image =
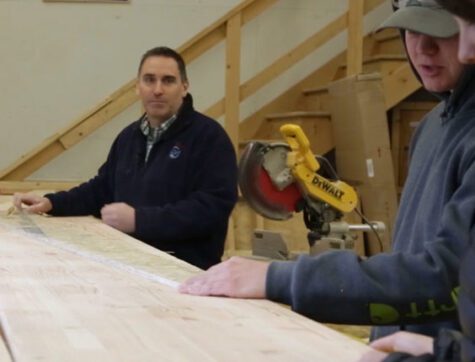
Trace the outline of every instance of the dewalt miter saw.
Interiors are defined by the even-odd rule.
[[[334,180],[330,180],[319,175],[320,164],[311,151],[309,140],[298,125],[288,124],[281,127],[280,131],[286,142],[279,142],[269,143],[253,141],[246,146],[239,164],[239,185],[243,196],[254,210],[266,218],[277,220],[285,220],[291,218],[295,212],[303,211],[305,225],[309,230],[308,239],[310,246],[310,253],[314,254],[329,248],[348,249],[353,247],[354,238],[350,231],[364,231],[383,232],[384,224],[377,222],[370,222],[360,225],[351,225],[341,220],[344,214],[355,210],[357,203],[357,194],[351,186],[337,179],[336,174]]]

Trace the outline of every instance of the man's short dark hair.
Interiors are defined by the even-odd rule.
[[[156,47],[151,49],[144,53],[142,57],[139,65],[138,72],[140,74],[144,61],[147,59],[154,56],[158,56],[170,58],[174,59],[177,63],[180,75],[182,81],[188,82],[185,63],[181,55],[172,49],[167,47],[162,46],[160,47]]]
[[[453,14],[470,22],[475,22],[475,0],[435,0],[443,7]]]

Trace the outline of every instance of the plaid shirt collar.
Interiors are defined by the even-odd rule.
[[[142,119],[140,126],[141,131],[146,138],[147,139],[146,146],[145,159],[145,163],[147,163],[152,149],[154,145],[158,142],[161,137],[170,127],[178,116],[174,115],[164,122],[163,122],[157,127],[152,127],[146,114]]]
[[[166,130],[170,128],[170,127],[178,116],[174,115],[167,120],[163,122],[157,127],[152,127],[146,114],[141,121],[140,128],[143,134],[147,137],[147,141],[153,144],[156,143],[161,136]]]

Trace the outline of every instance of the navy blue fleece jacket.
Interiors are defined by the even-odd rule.
[[[218,123],[193,109],[192,99],[189,94],[185,99],[177,118],[152,149],[147,164],[145,161],[146,137],[141,133],[139,120],[126,127],[118,136],[112,146],[106,162],[101,167],[94,178],[69,191],[45,195],[51,200],[53,208],[50,214],[57,216],[87,215],[91,214],[99,217],[101,208],[106,204],[116,202],[125,202],[136,209],[136,229],[132,236],[164,251],[171,252],[175,256],[199,267],[205,269],[219,262],[223,252],[229,216],[237,200],[237,167],[234,149],[226,133]]]

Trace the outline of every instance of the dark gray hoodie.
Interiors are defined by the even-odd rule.
[[[380,254],[364,260],[350,251],[331,251],[316,257],[302,256],[295,262],[272,262],[267,275],[266,290],[269,299],[290,304],[295,311],[322,322],[371,325],[382,326],[373,329],[372,337],[377,338],[399,330],[407,330],[435,336],[440,327],[459,329],[456,310],[458,294],[458,270],[462,253],[469,241],[471,226],[475,224],[475,69],[468,66],[452,94],[440,95],[444,100],[423,119],[412,141],[410,157],[410,167],[400,204],[393,237],[393,252]]]

